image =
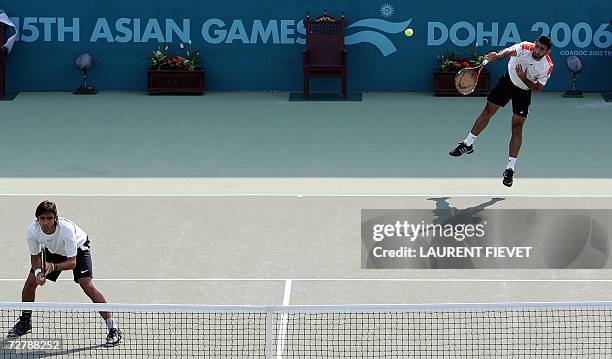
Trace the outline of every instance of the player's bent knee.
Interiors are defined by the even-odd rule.
[[[31,281],[27,280],[24,285],[24,289],[27,291],[31,291],[36,290],[36,289],[38,285],[35,281]]]
[[[487,102],[484,109],[485,113],[486,113],[492,116],[493,115],[496,113],[499,107],[499,106],[494,104],[490,102]]]
[[[515,136],[522,136],[523,125],[522,123],[520,124],[513,124],[512,127],[512,135]]]
[[[78,282],[80,286],[83,290],[86,290],[95,289],[95,287],[91,278],[80,278]]]
[[[526,117],[516,116],[518,115],[513,115],[512,120],[512,126],[513,130],[515,128],[523,129],[522,128],[527,119]]]
[[[36,288],[37,286],[36,278],[35,278],[33,274],[30,273],[26,279],[25,284],[24,282],[24,287],[29,288]]]

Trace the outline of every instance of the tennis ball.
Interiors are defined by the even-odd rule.
[[[404,32],[407,37],[409,37],[413,36],[414,32],[412,28],[407,28]]]

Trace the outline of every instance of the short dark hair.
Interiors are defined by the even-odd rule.
[[[547,50],[550,50],[552,46],[552,43],[551,38],[545,35],[542,35],[538,37],[537,42],[539,42],[542,44],[547,46]]]
[[[44,213],[51,212],[54,216],[56,220],[58,217],[57,212],[57,208],[55,203],[47,200],[45,200],[38,205],[35,212],[35,217],[37,218]]]

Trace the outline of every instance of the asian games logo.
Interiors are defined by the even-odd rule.
[[[303,20],[296,22],[292,20],[269,20],[267,24],[255,19],[250,29],[241,19],[234,19],[229,25],[220,19],[209,19],[202,25],[202,35],[204,40],[211,44],[232,44],[237,41],[246,44],[270,43],[277,44],[297,44],[304,45],[306,32]],[[367,43],[374,45],[382,55],[386,57],[398,51],[395,45],[390,38],[393,35],[402,33],[409,38],[414,34],[410,26],[412,19],[401,21],[392,21],[391,18],[395,15],[396,11],[393,5],[389,3],[384,3],[376,10],[382,18],[370,18],[362,19],[348,25],[346,30],[349,34],[345,36],[345,45],[352,45]]]
[[[385,57],[397,52],[397,48],[387,35],[388,34],[392,35],[402,33],[409,37],[413,35],[413,30],[409,27],[412,21],[412,18],[405,21],[393,22],[388,20],[395,14],[395,8],[391,3],[386,3],[380,6],[379,13],[384,19],[371,18],[367,19],[363,19],[349,25],[347,29],[364,29],[345,37],[345,45],[352,45],[360,43],[369,43],[377,47],[381,54]]]

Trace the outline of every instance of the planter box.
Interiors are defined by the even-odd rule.
[[[446,72],[434,71],[433,77],[434,95],[437,96],[464,96],[457,91],[455,86],[454,79],[456,72]],[[476,88],[473,93],[467,96],[487,96],[490,88],[491,78],[491,73],[485,69],[480,74]]]
[[[151,95],[159,94],[192,95],[203,95],[205,91],[204,71],[187,71],[165,70],[148,70],[148,93]]]

